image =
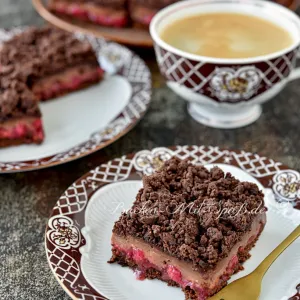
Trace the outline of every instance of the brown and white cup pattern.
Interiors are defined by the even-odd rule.
[[[300,71],[296,67],[296,61],[300,43],[300,19],[296,14],[284,7],[272,2],[260,0],[245,1],[241,0],[191,0],[176,3],[160,11],[154,18],[150,26],[150,32],[154,42],[156,56],[159,68],[166,81],[167,85],[177,94],[188,101],[188,110],[191,116],[199,122],[206,125],[219,128],[235,128],[247,125],[257,120],[263,111],[260,105],[277,95],[289,81],[300,77]],[[199,13],[221,11],[236,13],[243,13],[248,12],[252,15],[267,19],[282,25],[293,39],[292,45],[279,51],[265,55],[247,58],[235,59],[218,58],[193,54],[181,50],[168,44],[159,36],[166,26],[181,18]]]
[[[193,60],[180,56],[155,44],[155,48],[158,64],[161,72],[168,82],[174,82],[189,89],[193,92],[204,96],[213,101],[224,103],[236,103],[253,100],[257,99],[258,96],[270,90],[280,83],[280,88],[287,83],[287,80],[293,69],[295,67],[298,49],[297,47],[288,53],[273,59],[249,64],[227,64],[227,65]]]

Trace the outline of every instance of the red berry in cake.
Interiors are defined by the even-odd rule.
[[[177,283],[181,283],[182,281],[182,275],[180,271],[175,267],[171,265],[170,264],[167,268],[167,273],[171,280],[175,281]]]

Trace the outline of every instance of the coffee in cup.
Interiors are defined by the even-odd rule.
[[[177,20],[167,25],[160,34],[161,38],[167,43],[172,46],[183,51],[198,55],[219,58],[250,58],[265,55],[279,51],[288,47],[293,44],[293,38],[287,30],[270,21],[251,15],[236,13],[228,13],[208,13],[195,15]]]

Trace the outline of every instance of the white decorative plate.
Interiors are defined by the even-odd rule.
[[[40,145],[24,145],[0,149],[0,173],[33,170],[65,163],[92,153],[107,146],[131,130],[144,115],[150,103],[151,95],[151,74],[144,61],[124,46],[114,43],[108,42],[103,39],[77,34],[78,38],[88,40],[94,48],[103,68],[107,71],[105,79],[98,84],[86,89],[40,104],[43,116],[43,121],[46,137],[44,143]],[[15,34],[21,32],[24,28],[17,28],[9,31],[0,30],[0,43],[10,38]]]
[[[59,200],[54,208],[46,230],[46,248],[49,264],[58,281],[73,299],[83,299],[139,300],[166,299],[183,300],[184,296],[180,289],[169,287],[160,281],[154,280],[137,281],[130,269],[108,264],[111,254],[110,239],[113,225],[123,210],[130,208],[141,185],[141,174],[150,174],[167,159],[174,155],[183,159],[187,158],[197,164],[205,164],[208,168],[217,165],[242,180],[255,182],[259,187],[265,191],[265,200],[268,207],[267,224],[260,238],[255,247],[251,252],[252,256],[245,264],[245,270],[233,276],[232,280],[236,279],[249,273],[300,223],[299,196],[300,188],[300,174],[284,166],[280,163],[251,153],[222,150],[216,147],[192,146],[179,146],[171,148],[157,148],[151,151],[146,150],[108,162],[89,172],[71,186]],[[299,299],[297,294],[292,298],[296,291],[296,287],[300,282],[300,241],[298,240],[287,249],[270,268],[263,281],[261,300],[276,300]]]

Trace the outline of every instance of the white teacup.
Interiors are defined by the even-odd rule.
[[[300,77],[300,69],[295,69],[296,61],[300,43],[300,18],[294,13],[285,7],[268,1],[256,0],[190,0],[176,3],[160,11],[153,19],[150,26],[150,32],[154,41],[157,60],[161,73],[165,78],[169,87],[176,93],[188,101],[188,110],[193,118],[203,124],[218,128],[238,128],[249,124],[255,121],[260,117],[262,109],[260,104],[272,98],[279,93],[290,80]],[[248,14],[271,21],[287,30],[293,38],[293,44],[282,50],[267,55],[243,59],[225,59],[201,56],[185,52],[169,45],[160,38],[160,33],[167,25],[181,18],[213,12],[230,12]],[[234,89],[228,84],[230,80],[243,81],[243,91]]]

